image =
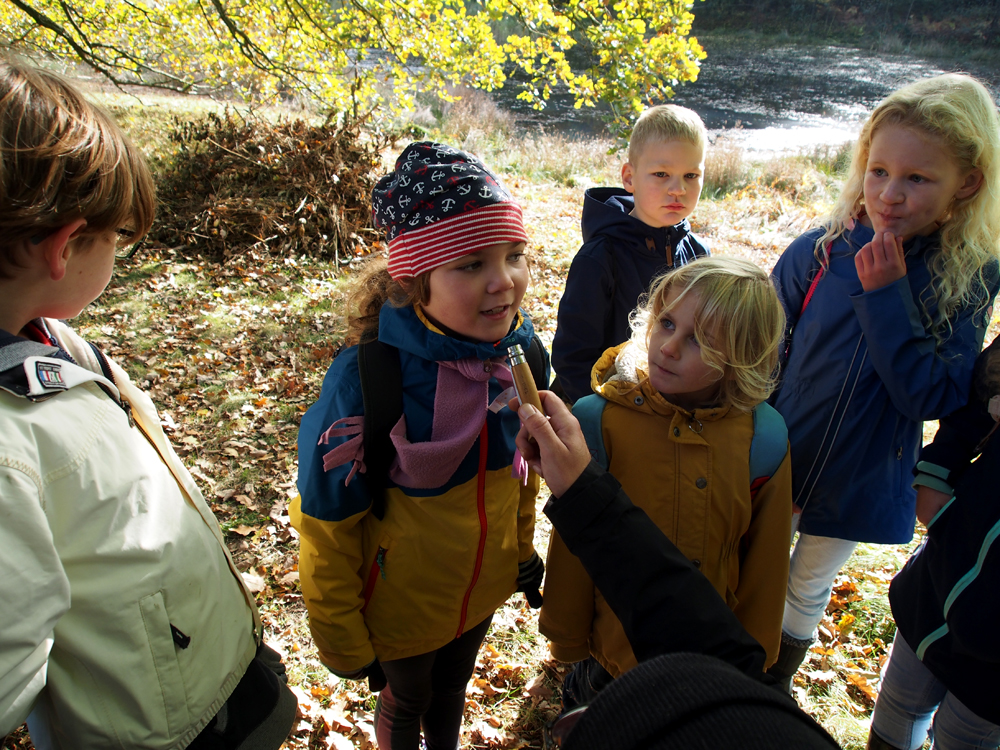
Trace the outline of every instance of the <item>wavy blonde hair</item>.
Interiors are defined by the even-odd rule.
[[[843,233],[862,214],[864,205],[863,186],[873,136],[882,126],[893,125],[912,128],[942,141],[963,173],[979,168],[983,175],[983,183],[972,196],[954,201],[948,214],[940,219],[940,247],[927,260],[932,282],[919,294],[924,320],[939,347],[950,334],[952,317],[959,308],[973,303],[981,313],[989,303],[984,269],[993,261],[1000,259],[1000,116],[988,90],[977,79],[961,74],[947,74],[909,84],[891,94],[879,104],[865,123],[855,146],[848,176],[841,194],[830,216],[823,221],[825,232],[816,243],[816,257],[824,267],[828,262],[827,243]]]
[[[768,274],[752,262],[732,257],[713,256],[701,258],[674,270],[655,281],[648,297],[632,314],[632,342],[648,355],[650,336],[662,313],[670,309],[666,307],[667,296],[673,289],[678,291],[674,306],[689,293],[696,295],[695,330],[703,361],[719,374],[719,402],[747,412],[768,398],[776,385],[779,350],[784,335],[785,317],[776,289]]]
[[[80,218],[87,220],[86,236],[124,228],[132,230],[138,242],[152,226],[155,209],[155,190],[151,174],[142,154],[106,112],[87,101],[73,85],[56,74],[12,59],[0,59],[0,237],[0,277],[11,278],[14,270],[22,265],[25,243]]]

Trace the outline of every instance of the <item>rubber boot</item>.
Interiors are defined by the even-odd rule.
[[[791,694],[792,690],[792,679],[800,667],[813,643],[813,640],[801,640],[795,639],[782,632],[779,654],[775,663],[767,670],[767,674],[776,679],[782,689]]]
[[[872,729],[869,734],[866,750],[902,750],[902,749],[890,744],[884,740]]]

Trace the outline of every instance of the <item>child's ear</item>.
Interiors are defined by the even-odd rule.
[[[955,195],[955,199],[964,199],[973,196],[980,188],[984,180],[982,171],[976,168],[969,173]]]
[[[622,182],[625,189],[630,193],[634,193],[634,186],[633,182],[634,176],[634,171],[632,165],[626,161],[622,166],[621,172]]]
[[[78,238],[87,225],[86,219],[80,218],[59,228],[51,234],[42,239],[40,243],[43,247],[43,252],[50,277],[52,281],[59,281],[64,277],[68,261],[73,249],[72,241]]]

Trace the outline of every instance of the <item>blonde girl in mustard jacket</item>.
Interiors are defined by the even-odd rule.
[[[751,477],[749,455],[755,432],[755,410],[772,391],[785,318],[776,291],[766,273],[748,261],[717,257],[699,259],[655,281],[647,303],[634,312],[632,340],[607,351],[593,369],[592,388],[608,402],[601,413],[601,433],[610,471],[632,498],[710,581],[773,662],[779,648],[791,518],[790,475],[788,452],[770,477]],[[549,555],[539,630],[550,639],[552,654],[561,661],[584,661],[567,680],[564,696],[566,707],[587,700],[606,683],[637,664],[621,625],[579,562],[554,533]]]

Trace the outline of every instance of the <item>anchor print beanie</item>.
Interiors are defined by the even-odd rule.
[[[386,230],[389,246],[389,274],[396,279],[414,277],[488,246],[504,242],[527,242],[520,208],[497,178],[474,156],[444,144],[417,141],[407,146],[396,161],[394,171],[380,179],[373,190],[372,199],[375,226]]]

